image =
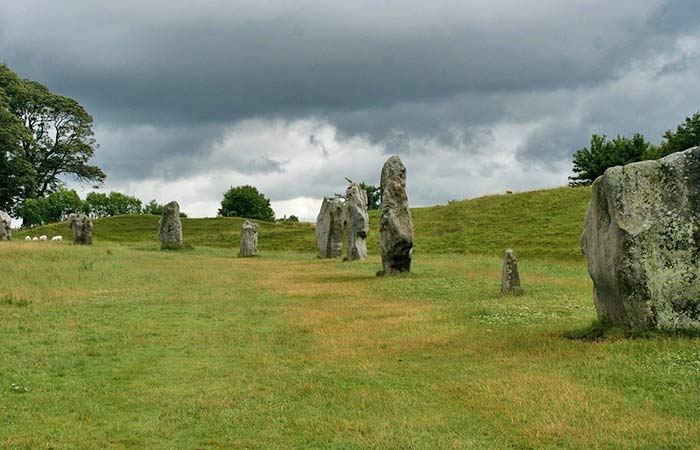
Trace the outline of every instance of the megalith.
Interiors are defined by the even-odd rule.
[[[68,226],[72,231],[74,235],[74,244],[79,245],[93,245],[93,223],[91,218],[85,214],[79,213],[73,213],[68,216],[67,223]]]
[[[626,324],[635,329],[700,329],[700,146],[653,161],[646,161],[610,168],[592,184],[592,198],[585,217],[581,246],[587,260],[589,272],[594,284],[594,302],[598,317],[603,322]]]
[[[369,229],[369,217],[367,209],[367,192],[356,183],[351,183],[346,192],[345,210],[344,213],[345,226],[347,234],[347,260],[363,260],[367,258],[367,251],[366,240]]]
[[[511,249],[506,249],[504,256],[502,277],[501,292],[504,294],[511,294],[518,295],[522,293],[520,282],[517,259],[513,250]]]
[[[343,200],[338,197],[324,197],[320,211],[317,217],[316,228],[316,235],[320,258],[338,258],[342,257],[343,221]]]
[[[257,251],[258,237],[257,224],[256,224],[247,220],[242,225],[241,232],[240,251],[238,256],[244,257],[257,256]]]
[[[12,232],[11,225],[11,219],[9,215],[3,211],[0,211],[0,241],[10,241]]]
[[[387,160],[383,167],[381,175],[380,238],[380,247],[383,266],[382,274],[410,271],[413,249],[413,223],[408,204],[408,200],[406,192],[406,169],[398,156],[394,155]]]
[[[183,245],[183,239],[182,226],[180,218],[180,210],[179,205],[176,201],[172,201],[164,206],[162,216],[159,222],[159,239],[161,243],[161,249],[180,249]]]

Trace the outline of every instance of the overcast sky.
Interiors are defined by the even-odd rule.
[[[566,185],[573,151],[587,145],[592,133],[612,135],[642,132],[651,142],[659,142],[661,133],[700,109],[700,7],[697,0],[531,0],[469,0],[428,2],[411,0],[299,1],[263,0],[237,1],[70,0],[66,1],[0,0],[0,60],[24,77],[40,81],[54,91],[77,99],[93,116],[99,148],[93,161],[109,175],[104,188],[164,202],[176,199],[190,216],[215,216],[224,191],[230,186],[253,184],[270,198],[278,216],[293,214],[313,221],[323,195],[344,192],[345,177],[378,185],[382,163],[392,154],[400,155],[408,169],[409,202],[419,207],[491,193]]]

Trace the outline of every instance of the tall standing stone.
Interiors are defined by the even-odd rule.
[[[74,243],[77,245],[93,245],[93,223],[90,217],[81,213],[73,213],[68,216],[67,223],[68,227],[73,231],[74,237]]]
[[[363,260],[367,258],[367,247],[365,242],[369,229],[369,217],[367,209],[367,192],[356,183],[352,183],[346,190],[346,195],[345,210],[344,214],[347,233],[347,260]]]
[[[316,235],[320,258],[338,258],[342,257],[343,220],[343,203],[342,199],[335,197],[324,197],[320,212],[317,217],[316,228]]]
[[[9,215],[3,211],[0,211],[0,241],[11,241],[11,235],[12,231],[11,226],[11,219]]]
[[[413,249],[413,224],[406,192],[406,169],[398,156],[391,156],[384,165],[381,174],[381,188],[380,247],[384,274],[399,272],[410,271]]]
[[[257,224],[256,224],[247,220],[242,225],[241,234],[240,249],[239,256],[244,257],[257,256],[257,251],[258,237]]]
[[[175,201],[173,201],[164,206],[162,216],[159,222],[159,239],[161,243],[161,249],[180,249],[183,245],[183,239],[182,226],[180,218],[180,211],[179,204]]]
[[[517,259],[513,250],[511,249],[507,249],[504,255],[502,279],[501,292],[504,294],[511,294],[518,295],[522,293],[518,268]]]
[[[603,322],[622,323],[637,329],[661,328],[666,329],[700,329],[700,146],[676,153],[655,161],[646,161],[610,168],[592,184],[592,198],[585,217],[581,246],[588,263],[588,269],[594,285],[594,302],[599,319]]]

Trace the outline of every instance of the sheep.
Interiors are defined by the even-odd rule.
[[[48,239],[46,235],[42,235],[39,237],[39,241],[47,241]]]
[[[34,237],[33,236],[32,241],[37,241],[40,239],[38,237]]]
[[[59,236],[55,236],[51,238],[51,241],[55,241],[57,242],[62,241],[62,236],[58,235]]]
[[[25,241],[30,241],[33,239],[29,236],[26,236],[25,239]]]

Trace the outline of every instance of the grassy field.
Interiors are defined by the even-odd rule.
[[[447,212],[464,218],[457,245],[460,253],[439,253],[439,246],[417,252],[411,274],[376,278],[380,262],[375,253],[366,263],[316,259],[314,252],[264,250],[258,258],[235,259],[235,248],[199,245],[189,251],[161,252],[153,239],[127,244],[102,238],[94,247],[18,241],[0,245],[3,275],[0,279],[0,449],[133,449],[507,449],[532,448],[691,449],[700,447],[700,340],[661,334],[633,336],[620,329],[596,334],[590,282],[582,259],[569,250],[578,238],[567,218],[547,226],[562,233],[547,239],[562,242],[558,251],[536,252],[538,246],[504,229],[513,222],[494,220],[489,231],[480,228],[505,207],[494,203],[513,201],[511,196],[486,198],[442,207],[446,213],[434,219],[448,221]],[[501,239],[523,239],[520,267],[525,294],[517,297],[500,296]],[[520,229],[542,227],[542,218],[529,225],[519,222],[535,212],[510,210]],[[419,208],[415,213],[417,227],[430,226]],[[543,193],[531,193],[532,209],[542,200]],[[560,190],[562,196],[578,194],[579,190]]]
[[[412,209],[416,229],[415,252],[423,253],[499,254],[507,247],[512,247],[523,257],[533,256],[574,260],[582,260],[578,240],[582,231],[582,219],[590,198],[590,188],[565,188],[535,191],[509,195],[488,196],[439,206]],[[230,248],[239,246],[240,229],[243,219],[235,218],[207,218],[203,219],[183,219],[184,240],[195,246]],[[95,235],[97,240],[122,243],[157,242],[158,216],[136,215],[95,220]],[[261,250],[315,252],[316,246],[313,225],[306,223],[291,225],[260,223],[259,240]],[[71,235],[64,222],[15,233],[15,239],[22,239],[27,235]],[[378,211],[370,211],[370,235],[376,236],[368,240],[369,252],[378,252],[377,240],[379,220]]]

